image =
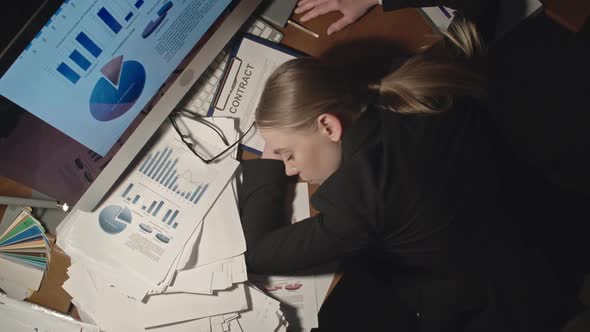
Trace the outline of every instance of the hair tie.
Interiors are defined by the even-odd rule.
[[[367,102],[369,105],[373,105],[378,104],[379,99],[381,95],[380,91],[381,87],[380,83],[373,83],[368,85],[368,97]]]

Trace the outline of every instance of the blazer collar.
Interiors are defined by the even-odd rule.
[[[368,106],[366,110],[362,114],[350,127],[345,128],[342,140],[342,158],[343,162],[347,161],[352,156],[361,148],[363,144],[368,138],[376,133],[380,124],[380,111],[372,106]]]

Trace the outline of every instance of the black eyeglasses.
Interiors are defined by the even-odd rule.
[[[182,141],[189,149],[194,154],[205,163],[208,164],[218,159],[236,146],[251,131],[254,126],[254,122],[251,123],[247,130],[234,141],[232,139],[228,139],[221,129],[215,124],[208,121],[203,117],[195,113],[182,109],[177,109],[169,116],[169,120]],[[203,125],[202,128],[208,128],[214,131],[220,139],[219,145],[223,145],[224,147],[222,151],[217,153],[212,156],[205,145],[196,141],[186,125],[181,125],[176,121],[181,117],[195,121]]]

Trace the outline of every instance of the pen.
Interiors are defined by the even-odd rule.
[[[4,196],[0,196],[0,205],[19,205],[32,207],[39,208],[56,208],[61,209],[64,211],[68,211],[69,207],[67,204],[56,201],[36,199],[26,198],[21,198]]]
[[[287,20],[287,23],[300,30],[316,38],[319,38],[319,34],[316,33],[295,22],[290,20]]]

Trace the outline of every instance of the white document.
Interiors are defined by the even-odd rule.
[[[213,276],[212,289],[215,290],[222,290],[226,289],[230,287],[235,283],[243,282],[247,280],[247,276],[245,260],[244,255],[233,257],[233,258],[221,264],[221,269],[214,272]]]
[[[33,294],[34,290],[27,287],[24,287],[9,280],[4,279],[0,279],[0,289],[6,293],[10,297],[16,300],[23,300],[29,297]]]
[[[19,332],[28,332],[32,331],[45,332],[52,332],[56,331],[63,332],[99,332],[98,327],[76,321],[70,317],[51,311],[30,303],[14,300],[0,294],[0,319],[2,331]]]
[[[96,255],[89,255],[88,252],[71,244],[78,228],[94,220],[92,213],[78,211],[75,215],[77,219],[70,221],[77,226],[71,228],[70,232],[68,232],[68,239],[64,241],[66,246],[62,247],[72,260],[72,265],[76,264],[80,264],[93,278],[97,278],[111,286],[115,286],[129,296],[138,299],[142,299],[151,290],[158,287],[158,284],[151,281],[136,271],[130,269],[122,263],[114,259],[105,259],[101,257],[96,258]]]
[[[246,281],[247,277],[244,254],[215,262],[207,265],[201,266],[186,270],[178,271],[172,284],[166,289],[165,293],[174,293],[181,292],[201,294],[211,294],[216,290],[222,290],[230,288],[233,284]]]
[[[228,184],[205,218],[201,226],[202,232],[193,234],[189,240],[183,252],[179,266],[184,266],[181,270],[177,271],[173,283],[166,289],[165,293],[187,292],[191,293],[210,294],[215,290],[221,290],[229,288],[235,283],[247,280],[245,261],[243,254],[246,250],[246,246],[237,205],[234,197],[233,186]]]
[[[99,282],[103,282],[111,287],[116,287],[122,293],[135,299],[140,300],[144,298],[146,293],[159,286],[148,281],[141,275],[133,271],[122,265],[115,263],[108,265],[103,262],[98,262],[78,252],[80,251],[73,251],[70,255],[76,263],[82,265],[95,283]]]
[[[205,318],[179,323],[173,324],[152,328],[149,329],[148,332],[211,332],[212,330],[209,316]]]
[[[232,314],[214,316],[210,317],[211,331],[214,332],[242,332],[241,328],[238,323],[237,320],[239,316],[236,312]]]
[[[287,319],[294,328],[311,328],[318,327],[318,312],[315,282],[315,278],[313,275],[305,276],[260,276],[250,275],[250,281],[265,290],[268,295],[278,300],[285,305],[283,310]]]
[[[213,287],[212,289],[214,273],[219,267],[219,262],[188,270],[178,271],[171,285],[166,289],[164,293],[184,293],[207,294],[213,294]]]
[[[328,294],[329,287],[330,287],[334,279],[335,273],[330,272],[326,273],[315,274],[316,297],[316,301],[318,308],[318,313]],[[337,268],[337,264],[329,264],[326,270],[331,271],[335,271]]]
[[[188,264],[195,259],[197,251],[197,246],[201,240],[204,225],[205,218],[198,226],[195,231],[190,237],[185,246],[182,250],[179,259],[177,270],[181,270],[186,269]]]
[[[79,215],[81,211],[77,209],[72,209],[66,216],[62,221],[56,228],[56,244],[65,251],[70,248],[68,239],[69,237],[68,235],[72,230],[75,223],[79,218]]]
[[[280,331],[287,327],[287,323],[280,309],[280,302],[270,298],[259,290],[252,286],[248,285],[246,288],[246,292],[251,306],[248,310],[240,312],[240,317],[238,318],[238,322],[242,330],[246,332],[271,331]]]
[[[203,231],[197,236],[192,236],[187,245],[182,257],[180,265],[183,269],[188,269],[209,264],[227,258],[236,256],[246,251],[246,245],[237,204],[235,200],[232,186],[228,184],[224,189],[203,221]]]
[[[66,291],[73,297],[72,301],[77,307],[81,318],[86,322],[92,322],[100,327],[102,330],[110,332],[140,332],[144,332],[144,328],[141,323],[141,320],[137,319],[138,315],[139,302],[126,296],[118,289],[109,285],[108,283],[92,273],[84,267],[79,264],[73,264],[68,271],[69,278],[63,286]]]
[[[14,292],[15,297],[21,297],[28,290],[34,291],[38,290],[44,275],[44,271],[32,268],[1,258],[0,259],[0,287],[3,285],[8,286],[7,288]]]
[[[73,296],[80,299],[86,294],[86,290],[81,289],[83,284],[90,288],[95,287],[98,295],[93,301],[94,308],[92,312],[86,309],[93,309],[89,306],[90,298],[84,299],[80,303],[83,311],[91,315],[93,320],[105,331],[114,332],[122,331],[126,332],[143,331],[148,327],[160,326],[159,331],[167,331],[164,326],[194,320],[220,314],[237,312],[248,308],[244,286],[238,285],[229,291],[219,292],[214,296],[210,295],[178,294],[155,295],[149,296],[146,303],[127,297],[115,287],[110,286],[103,280],[95,276],[90,275],[90,279],[82,280],[77,272],[70,275],[71,279],[77,278],[74,284],[79,285]],[[193,322],[200,327],[202,322]],[[72,287],[65,285],[70,292]],[[172,331],[176,330],[180,326],[175,326]]]
[[[118,186],[100,207],[85,220],[77,220],[68,234],[69,244],[94,262],[106,266],[125,266],[118,274],[124,274],[127,269],[153,285],[158,285],[165,279],[179,254],[236,169],[238,162],[230,158],[223,159],[219,163],[208,165],[201,162],[180,140],[176,132],[169,126],[164,126],[161,136],[146,155]]]
[[[303,182],[298,182],[295,186],[294,194],[291,211],[292,211],[291,219],[291,223],[293,224],[310,217],[309,191],[309,187],[307,183]]]
[[[226,80],[223,85],[215,106],[214,115],[239,118],[240,132],[245,133],[254,121],[255,111],[267,79],[278,66],[295,57],[254,41],[244,38],[241,43],[235,58],[232,59]],[[241,143],[262,153],[264,146],[264,139],[256,132],[256,128],[253,128],[246,138]]]
[[[238,206],[235,201],[234,196],[233,187],[228,184],[218,199],[210,212],[205,218],[205,222],[201,240],[197,246],[196,257],[194,266],[202,266],[225,258],[238,256],[246,251],[246,244],[241,223]]]
[[[143,323],[145,327],[157,326],[177,322],[196,319],[209,316],[240,311],[247,309],[248,305],[246,300],[246,296],[243,284],[237,284],[231,290],[217,292],[215,296],[209,295],[199,295],[182,293],[154,295],[149,297],[147,303],[143,306],[141,311]]]
[[[176,258],[169,270],[167,274],[165,279],[163,281],[158,287],[152,289],[149,293],[150,295],[156,293],[161,293],[165,291],[165,290],[172,281],[178,269],[178,265],[180,261],[181,252]]]
[[[248,277],[247,272],[247,268],[244,255],[243,254],[239,256],[236,256],[232,262],[231,263],[231,269],[232,269],[231,273],[232,283],[236,283],[243,282],[247,281]]]
[[[99,295],[99,291],[93,280],[86,269],[82,265],[72,262],[67,272],[69,278],[64,283],[62,287],[73,299],[79,309],[83,308],[85,312],[92,316],[95,316],[97,310],[96,305]]]

